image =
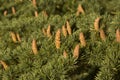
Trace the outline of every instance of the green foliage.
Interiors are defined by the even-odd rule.
[[[17,0],[13,2],[10,0],[4,1],[6,0],[0,0],[0,60],[4,61],[8,66],[7,70],[4,69],[3,65],[0,64],[0,80],[118,80],[120,79],[119,75],[120,71],[120,43],[116,41],[116,30],[120,28],[120,1],[118,0],[61,0],[37,0],[37,7],[33,7],[32,0],[25,0],[21,1]],[[67,35],[66,39],[61,32],[61,45],[60,49],[56,49],[55,44],[55,35],[57,30],[62,28],[63,25],[66,25],[66,21],[69,21],[70,25],[72,29],[72,35]],[[105,41],[101,40],[100,36],[100,32],[94,30],[94,23],[95,19],[100,16],[101,17],[100,24],[100,29],[104,30],[106,37]],[[14,43],[10,35],[11,30],[12,31],[19,34],[21,38],[21,42]],[[79,39],[79,33],[83,31],[87,45],[85,47],[81,46]],[[42,31],[43,28],[47,29],[48,25],[52,26],[51,27],[51,33],[53,37],[49,38],[44,35]],[[80,44],[80,54],[78,59],[73,58],[73,54],[76,44]],[[32,51],[32,40],[34,39],[37,41],[38,53],[37,55],[34,55]],[[85,10],[85,14],[81,14],[77,17],[76,15],[78,4],[81,4],[84,10]],[[68,54],[68,58],[64,58],[63,53],[64,49]],[[14,16],[11,9],[14,5],[16,12]],[[38,11],[38,17],[34,17],[34,11]],[[5,16],[3,14],[6,9],[8,14]],[[46,12],[48,16],[43,15],[43,11],[47,11]]]

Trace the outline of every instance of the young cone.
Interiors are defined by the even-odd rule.
[[[4,16],[8,15],[7,14],[7,10],[4,11]]]
[[[35,17],[38,17],[38,13],[39,12],[35,11]]]
[[[47,35],[46,30],[47,29],[42,28],[42,31],[44,35]]]
[[[18,41],[21,42],[21,39],[18,33],[16,35]]]
[[[105,40],[106,38],[104,31],[101,29],[100,32],[100,36],[102,40]]]
[[[99,31],[99,27],[100,17],[99,17],[95,19],[94,23],[94,27],[96,31]]]
[[[85,37],[84,36],[83,32],[80,32],[79,37],[79,38],[81,45],[85,47],[86,45]]]
[[[65,37],[67,36],[67,31],[64,25],[62,27],[62,32]]]
[[[55,36],[55,44],[57,49],[61,48],[60,47],[60,29],[58,29]]]
[[[119,42],[120,42],[120,30],[118,28],[116,31],[116,41]]]
[[[36,7],[36,0],[32,0],[33,6]]]
[[[78,58],[79,56],[79,47],[80,49],[79,44],[77,44],[74,49],[73,56],[74,58]]]
[[[68,56],[67,52],[64,50],[63,55],[64,58],[67,58]]]
[[[10,32],[13,42],[16,43],[17,41],[16,36],[14,32]]]
[[[80,13],[85,14],[84,10],[80,4],[78,6],[76,15],[78,16]]]
[[[42,11],[42,14],[47,17],[48,15],[46,11]]]
[[[15,9],[16,8],[12,7],[12,12],[14,16],[16,13]]]
[[[66,22],[68,34],[71,35],[72,33],[72,32],[69,22],[68,21]]]
[[[32,50],[35,55],[38,53],[36,41],[37,40],[33,39],[32,44]]]
[[[51,31],[50,33],[51,29],[51,27],[52,26],[48,25],[47,32],[47,37],[51,37]]]
[[[0,62],[4,69],[6,70],[8,68],[7,64],[3,61],[1,60]]]

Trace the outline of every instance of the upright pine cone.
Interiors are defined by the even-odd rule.
[[[16,43],[17,41],[17,40],[16,36],[14,32],[10,32],[13,42]]]
[[[78,58],[79,56],[79,47],[80,49],[79,44],[77,44],[74,49],[73,56],[74,58]]]
[[[21,39],[18,33],[16,35],[18,41],[21,42]]]
[[[44,35],[47,35],[46,29],[42,28],[42,31]]]
[[[36,0],[32,0],[33,6],[36,7]]]
[[[105,34],[102,28],[100,31],[100,36],[102,40],[105,40],[106,38]]]
[[[67,20],[66,24],[68,33],[70,36],[72,33],[72,32],[69,22]]]
[[[51,37],[51,27],[52,26],[48,25],[47,32],[47,37]]]
[[[100,17],[99,17],[95,19],[94,23],[94,27],[96,31],[99,31],[99,27]]]
[[[35,55],[38,53],[36,41],[37,40],[33,39],[32,44],[32,50]]]
[[[65,37],[67,36],[67,31],[64,25],[62,27],[62,32]]]
[[[55,44],[57,49],[61,48],[60,47],[60,29],[58,29],[55,36]]]
[[[120,42],[120,30],[118,28],[116,31],[116,41],[119,42]]]
[[[79,37],[79,38],[81,45],[85,47],[86,45],[85,37],[84,36],[83,32],[80,32]]]
[[[4,69],[6,70],[8,67],[8,66],[5,62],[1,60],[0,62]]]
[[[42,11],[42,14],[47,17],[48,15],[46,11],[44,11],[46,10]]]
[[[35,17],[38,17],[38,13],[39,12],[35,11]]]
[[[84,10],[80,4],[78,6],[76,15],[78,16],[80,13],[84,14],[85,13]]]
[[[68,56],[67,52],[64,50],[63,55],[64,58],[67,58]]]
[[[16,8],[12,7],[12,12],[15,16],[16,13],[15,9]]]
[[[8,15],[7,14],[7,10],[4,11],[4,16]]]

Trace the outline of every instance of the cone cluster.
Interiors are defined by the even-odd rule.
[[[78,16],[80,13],[85,14],[85,12],[82,6],[82,5],[79,4],[77,10],[76,15]]]
[[[18,33],[10,32],[11,37],[14,43],[21,42],[21,39]]]

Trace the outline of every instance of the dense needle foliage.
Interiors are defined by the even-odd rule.
[[[120,71],[120,0],[0,0],[0,80],[120,80],[120,75],[119,77]],[[78,6],[84,10],[77,14],[78,10]],[[65,37],[65,31],[63,35],[63,25],[65,27],[64,30],[68,31]],[[98,31],[95,25],[99,26]]]

